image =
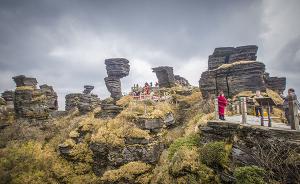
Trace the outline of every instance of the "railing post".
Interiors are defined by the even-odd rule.
[[[219,119],[219,115],[218,104],[218,99],[216,98],[214,99],[215,113],[215,119],[218,120]]]
[[[296,130],[300,131],[299,130],[299,123],[298,112],[298,108],[296,102],[296,95],[288,95],[289,112],[289,117],[288,117],[291,124],[291,129]]]
[[[242,97],[241,100],[241,104],[242,118],[242,123],[245,124],[247,123],[247,108],[246,97]]]

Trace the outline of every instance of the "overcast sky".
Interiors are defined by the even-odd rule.
[[[179,74],[186,78],[194,85],[198,85],[198,81],[202,72],[206,70],[208,57],[213,51],[215,47],[247,45],[251,44],[258,45],[258,60],[266,64],[267,71],[273,76],[287,76],[287,87],[294,87],[299,93],[300,89],[299,75],[300,63],[300,0],[294,0],[217,0],[202,1],[182,0],[92,0],[0,0],[0,91],[14,89],[15,85],[11,77],[22,74],[32,77],[36,77],[40,85],[46,83],[53,86],[58,93],[60,107],[64,108],[64,95],[73,92],[82,92],[84,84],[90,84],[96,86],[94,92],[102,98],[109,97],[103,78],[107,75],[104,63],[105,58],[124,57],[130,61],[131,68],[130,75],[122,80],[123,91],[128,91],[133,84],[156,80],[155,74],[151,72],[151,67],[165,65],[174,67],[174,73]]]

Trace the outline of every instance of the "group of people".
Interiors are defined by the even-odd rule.
[[[300,110],[300,105],[297,99],[297,97],[293,88],[290,88],[288,91],[288,95],[285,97],[281,97],[285,100],[284,101],[282,105],[285,115],[289,126],[291,124],[288,100],[289,95],[290,96],[294,96],[294,99],[296,99],[296,103],[299,110]],[[228,104],[228,102],[225,96],[223,91],[220,91],[218,98],[218,105],[219,119],[221,120],[225,120],[225,109]],[[257,103],[255,99],[258,98],[263,98],[260,91],[258,90],[257,90],[255,95],[253,98],[255,102],[255,113],[256,117],[263,117],[263,111],[261,106]]]
[[[153,84],[151,81],[150,83],[146,82],[143,87],[141,87],[137,84],[134,84],[133,88],[132,86],[132,96],[148,95],[150,95],[152,91],[153,85]],[[155,84],[155,87],[159,86],[158,85],[157,81]]]

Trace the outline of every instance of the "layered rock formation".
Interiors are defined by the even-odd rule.
[[[66,101],[65,102],[65,107],[66,111],[69,111],[77,107],[80,113],[84,114],[92,111],[98,107],[100,107],[101,102],[97,95],[91,93],[91,92],[94,87],[95,86],[86,85],[84,90],[83,93],[75,93],[69,94],[65,96]]]
[[[274,91],[275,91],[280,94],[285,90],[286,86],[286,78],[284,77],[270,77],[268,73],[265,74],[265,79],[267,88],[272,89]]]
[[[14,91],[8,90],[6,92],[5,90],[2,94],[2,98],[4,99],[6,106],[10,109],[14,109]]]
[[[173,71],[173,67],[165,66],[159,66],[161,67],[152,68],[153,72],[157,74],[156,75],[158,80],[159,87],[164,87],[169,88],[175,85],[175,77]]]
[[[257,57],[256,55],[258,48],[256,45],[249,45],[247,46],[242,46],[234,48],[235,47],[223,47],[215,48],[215,49],[212,55],[209,56],[208,62],[208,66],[209,70],[211,70],[215,69],[224,64],[227,64],[242,60],[246,60],[255,61]]]
[[[54,111],[58,110],[58,103],[57,98],[58,98],[57,94],[53,89],[53,87],[46,84],[42,85],[40,85],[40,89],[42,93],[46,96],[46,102],[48,109]]]
[[[226,122],[222,121],[209,121],[206,126],[200,125],[198,130],[201,130],[201,139],[204,144],[209,142],[218,141],[225,141],[232,144],[232,153],[231,155],[233,164],[241,166],[257,165],[273,172],[279,177],[286,176],[285,181],[295,181],[287,183],[293,183],[298,180],[294,177],[299,177],[299,163],[293,162],[292,163],[288,160],[295,158],[292,156],[300,154],[300,136],[299,132],[292,130],[273,128],[269,128],[251,125]],[[290,172],[284,172],[288,170]]]
[[[188,80],[183,77],[182,77],[179,75],[175,75],[174,77],[177,84],[184,86],[190,86],[189,82],[188,81]]]
[[[124,77],[129,75],[130,67],[129,62],[127,59],[123,58],[113,58],[109,59],[106,59],[105,62],[107,73],[108,77],[105,77],[105,83],[108,90],[111,94],[111,97],[114,99],[120,99],[122,96],[121,86],[121,82],[120,79]]]
[[[38,89],[36,88],[37,82],[38,81],[34,78],[30,78],[23,75],[19,75],[21,76],[17,76],[13,77],[17,87],[15,91],[14,98],[14,106],[17,119],[18,118],[39,119],[46,119],[49,117],[49,113],[50,109],[49,109],[48,105],[51,100],[46,96],[45,89],[44,90]],[[51,94],[56,92],[52,91]],[[51,103],[51,105],[49,105],[53,108]]]
[[[282,94],[285,89],[286,85],[286,78],[269,77],[269,74],[265,72],[265,66],[263,63],[256,61],[248,61],[250,60],[257,59],[255,55],[258,47],[250,46],[244,46],[235,48],[231,47],[225,48],[216,48],[213,55],[209,58],[209,70],[202,73],[201,77],[199,81],[199,86],[203,95],[207,97],[210,95],[217,95],[218,91],[223,90],[226,96],[230,97],[235,95],[243,91],[253,91],[259,90],[264,91],[269,88]],[[216,57],[220,55],[224,55],[229,53],[228,60],[228,64],[224,64],[224,62],[215,62],[211,58],[213,56]],[[238,50],[238,52],[234,54],[232,54],[232,50]],[[242,58],[247,60],[236,61]]]

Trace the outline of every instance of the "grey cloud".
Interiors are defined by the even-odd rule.
[[[111,57],[125,57],[129,59],[132,65],[132,70],[130,76],[122,80],[124,89],[129,89],[132,84],[137,82],[141,83],[146,80],[155,80],[155,75],[151,73],[151,67],[162,65],[174,66],[174,70],[189,77],[189,81],[197,81],[207,66],[206,60],[216,46],[234,46],[248,44],[257,44],[262,50],[264,46],[260,34],[266,29],[266,25],[261,21],[265,8],[260,0],[249,1],[223,0],[200,1],[192,0],[184,1],[178,0],[152,1],[130,0],[110,0],[96,1],[88,0],[84,1],[74,0],[29,0],[25,1],[9,0],[1,0],[0,5],[0,70],[1,74],[0,91],[14,86],[11,77],[17,74],[23,74],[36,77],[40,83],[47,83],[54,86],[60,94],[60,100],[63,100],[63,95],[73,91],[81,91],[84,84],[96,84],[95,92],[103,97],[108,95],[103,79],[106,75],[104,59]],[[266,66],[270,69],[274,66]]]

